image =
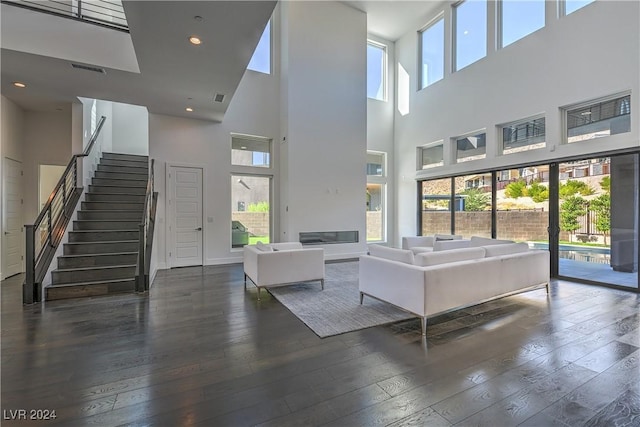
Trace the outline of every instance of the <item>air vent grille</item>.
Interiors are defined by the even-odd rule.
[[[106,71],[102,68],[94,66],[93,66],[74,63],[71,64],[73,68],[85,70],[103,74],[106,74]]]
[[[214,95],[214,102],[222,103],[224,100],[225,96],[226,95],[217,93],[217,94]]]

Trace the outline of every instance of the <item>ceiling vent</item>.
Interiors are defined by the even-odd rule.
[[[217,94],[214,95],[214,102],[222,103],[224,100],[225,96],[226,95],[217,93]]]
[[[73,68],[85,70],[103,74],[106,74],[106,71],[102,68],[94,66],[85,65],[81,64],[73,63],[71,64]]]

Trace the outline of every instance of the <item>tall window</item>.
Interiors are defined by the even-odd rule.
[[[247,69],[267,74],[271,74],[271,20],[269,20],[260,39],[252,57],[247,67]]]
[[[444,19],[440,18],[423,30],[420,34],[420,68],[420,88],[422,89],[433,83],[442,79],[444,75]]]
[[[387,54],[385,46],[368,40],[367,47],[367,97],[373,99],[382,101],[386,101],[386,74]]]
[[[501,35],[501,46],[504,47],[544,27],[545,23],[545,0],[504,0],[499,3],[500,11]]]
[[[605,99],[597,101],[593,101],[586,105],[566,109],[566,131],[567,143],[571,143],[628,132],[630,132],[631,119],[630,94],[612,99]]]
[[[271,176],[238,175],[234,174],[231,181],[231,203],[232,211],[231,238],[232,248],[239,248],[248,244],[254,244],[258,242],[269,243],[271,239]]]
[[[593,2],[595,0],[567,0],[565,1],[564,2],[564,15],[568,15],[581,8]]]
[[[546,125],[544,116],[539,118],[531,119],[506,124],[501,126],[502,140],[502,146],[503,154],[508,154],[546,147]]]
[[[367,175],[366,198],[366,233],[368,242],[381,241],[386,240],[386,175],[386,153],[369,151],[367,154]]]
[[[473,0],[471,1],[465,1],[454,7],[453,11],[455,31],[454,30],[455,44],[455,59],[454,70],[459,70],[476,61],[486,56],[487,40],[487,7],[486,0]]]

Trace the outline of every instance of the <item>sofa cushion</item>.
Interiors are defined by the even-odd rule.
[[[469,243],[468,247],[476,247],[494,245],[510,243],[515,243],[511,240],[504,240],[494,239],[476,236],[472,236]]]
[[[415,265],[422,266],[431,266],[455,262],[485,258],[485,248],[481,247],[476,248],[465,248],[446,251],[423,253],[416,255],[414,262]]]
[[[527,243],[522,242],[520,243],[515,243],[501,244],[491,245],[484,247],[485,251],[485,256],[488,257],[507,255],[526,252],[529,251],[529,247]]]
[[[413,264],[414,260],[414,253],[410,250],[401,249],[386,247],[385,246],[372,244],[373,245],[369,245],[369,251],[370,255],[375,257],[382,258],[390,260],[397,261],[409,264]]]
[[[271,245],[262,243],[263,242],[259,241],[255,245],[258,250],[265,252],[273,252],[273,248]]]

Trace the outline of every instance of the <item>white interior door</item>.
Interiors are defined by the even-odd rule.
[[[172,243],[169,254],[170,267],[177,267],[203,265],[203,232],[202,203],[203,195],[202,168],[180,167],[170,166],[169,176],[171,189],[169,202],[171,213],[170,233],[172,237]]]
[[[22,163],[5,157],[3,167],[3,198],[2,221],[3,236],[2,243],[2,273],[5,278],[22,272],[23,247],[22,216]]]

